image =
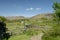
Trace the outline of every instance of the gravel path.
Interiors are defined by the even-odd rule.
[[[32,36],[30,40],[41,40],[41,39],[43,35],[43,33],[40,33],[40,34],[33,36]]]

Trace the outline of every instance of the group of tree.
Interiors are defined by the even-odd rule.
[[[8,33],[6,33],[7,31],[6,23],[4,23],[8,20],[3,16],[0,16],[0,40],[4,40],[4,39],[8,40],[9,39],[11,35]]]
[[[59,37],[60,39],[60,3],[55,2],[53,5],[54,12],[53,15],[53,30],[52,30],[48,32],[47,31],[47,35],[46,33],[42,38],[44,40],[60,40]]]

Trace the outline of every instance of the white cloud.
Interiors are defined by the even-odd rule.
[[[28,10],[33,10],[35,8],[28,8],[25,10],[30,11]]]
[[[42,8],[28,8],[25,10],[29,11],[36,10],[40,10]]]
[[[42,8],[37,8],[34,10],[40,10]]]

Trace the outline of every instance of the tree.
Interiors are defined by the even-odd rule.
[[[5,21],[8,19],[4,18],[6,17],[0,16],[0,40],[6,39],[7,40],[9,39],[10,35],[11,34],[7,33],[6,34],[7,30]]]
[[[55,2],[53,5],[54,12],[53,17],[53,21],[55,24],[56,25],[53,24],[53,30],[48,32],[47,31],[48,35],[45,34],[43,37],[43,40],[60,40],[59,37],[60,39],[60,3]],[[59,38],[57,38],[58,35]]]
[[[54,15],[55,22],[57,23],[55,27],[54,27],[57,34],[60,34],[59,30],[60,32],[60,3],[56,3],[58,2],[54,3],[53,8],[55,12]]]
[[[54,3],[53,7],[54,11],[55,11],[54,16],[57,20],[58,22],[60,19],[60,3],[56,3],[58,2]]]
[[[6,24],[4,22],[0,22],[0,39],[2,40],[3,38],[3,34],[7,33],[6,32]]]
[[[60,9],[60,3],[55,2],[53,5],[54,10],[56,10]]]

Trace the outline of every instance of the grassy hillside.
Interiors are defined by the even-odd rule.
[[[6,26],[8,29],[8,31],[6,32],[12,33],[12,37],[8,40],[20,40],[18,39],[23,40],[29,40],[29,36],[30,38],[31,36],[39,34],[43,31],[45,32],[46,31],[50,30],[50,29],[52,26],[52,22],[50,21],[52,21],[51,17],[52,19],[52,14],[39,14],[37,15],[36,15],[30,18],[27,18],[19,16],[5,17],[9,20],[6,21]],[[27,24],[28,25],[30,26],[26,29],[25,29]]]
[[[26,17],[20,16],[9,16],[5,17],[6,19],[11,20],[15,20],[24,19]]]
[[[32,19],[36,19],[47,18],[51,18],[52,17],[52,13],[46,13],[42,14],[39,14],[32,17],[30,18]]]

